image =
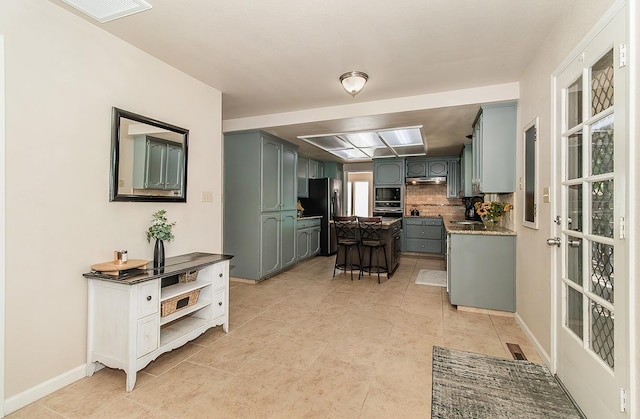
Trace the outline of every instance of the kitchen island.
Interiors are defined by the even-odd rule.
[[[397,268],[399,264],[401,247],[401,234],[402,218],[393,218],[383,217],[380,233],[381,239],[385,244],[386,250],[387,264],[389,272],[387,276],[390,278],[393,273]],[[362,261],[359,260],[359,256],[356,252],[352,252],[353,262],[354,267],[363,265],[369,267],[369,253],[366,247],[361,247],[360,252],[362,256]],[[340,249],[336,259],[338,264],[344,264],[345,256],[343,249]],[[332,241],[336,241],[335,234],[335,229],[333,226],[333,221],[331,221],[331,237]],[[375,249],[372,255],[375,264]],[[384,266],[384,262],[381,257],[381,265]],[[372,276],[374,271],[375,267],[372,267]],[[379,251],[382,256],[383,251],[380,249]]]
[[[445,219],[444,224],[447,237],[447,289],[449,296],[449,300],[453,305],[511,312],[515,312],[515,258],[516,232],[499,226],[494,230],[488,230],[481,224],[466,224],[456,223],[457,220]]]

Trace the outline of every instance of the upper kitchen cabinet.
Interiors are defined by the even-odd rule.
[[[428,159],[427,162],[427,176],[447,176],[448,166],[448,162],[445,160],[432,160]]]
[[[516,187],[515,164],[517,136],[516,127],[516,103],[502,103],[496,104],[482,105],[473,126],[472,150],[473,158],[472,194],[485,193],[506,193],[515,192]]]
[[[309,192],[308,188],[309,170],[309,161],[311,160],[304,156],[298,155],[297,168],[298,195],[299,198],[308,198],[308,194]]]
[[[406,158],[406,177],[426,177],[427,173],[427,162],[425,158]]]
[[[448,174],[448,161],[454,157],[437,158],[417,157],[410,157],[406,159],[405,176],[409,178],[428,177],[446,177]]]
[[[447,162],[447,198],[458,198],[461,190],[460,163],[458,159],[452,159]]]
[[[404,158],[386,158],[384,159],[374,159],[374,169],[373,173],[374,179],[373,183],[377,186],[400,186],[404,184],[405,162]]]
[[[343,165],[339,163],[333,162],[323,162],[323,176],[318,177],[323,177],[335,179],[344,180]]]
[[[296,254],[295,241],[297,190],[297,150],[295,146],[269,134],[259,131],[225,134],[224,139],[223,253],[234,255],[234,263],[230,266],[232,276],[249,279],[259,280],[276,273],[294,263]]]
[[[297,169],[298,197],[301,198],[308,198],[309,194],[308,180],[310,179],[323,178],[323,167],[322,163],[318,161],[299,154],[298,157]]]
[[[464,145],[463,149],[460,156],[460,191],[461,189],[460,197],[469,197],[473,196],[472,185],[473,163],[472,144],[469,143]]]

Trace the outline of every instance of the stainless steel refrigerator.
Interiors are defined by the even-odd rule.
[[[342,210],[342,181],[337,179],[325,178],[319,179],[309,179],[309,198],[301,198],[300,200],[303,207],[305,216],[322,216],[321,224],[320,255],[327,256],[333,254],[337,251],[337,245],[331,237],[331,230],[329,221],[335,216],[343,215]]]

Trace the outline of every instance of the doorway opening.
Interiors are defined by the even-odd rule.
[[[351,172],[347,173],[347,208],[346,215],[350,215],[364,217],[368,217],[372,216],[373,208],[373,172],[367,171],[369,172]]]

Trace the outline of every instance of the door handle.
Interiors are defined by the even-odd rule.
[[[561,241],[560,237],[553,237],[555,238],[550,238],[546,240],[547,245],[552,246],[556,245],[554,246],[560,247],[561,243]]]
[[[579,247],[581,244],[581,240],[579,239],[569,239],[567,243],[568,243],[569,246],[574,247]]]

